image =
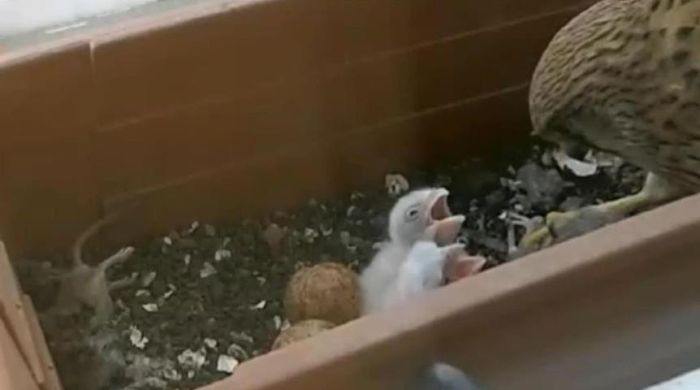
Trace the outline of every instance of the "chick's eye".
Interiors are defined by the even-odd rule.
[[[414,220],[418,217],[419,213],[419,210],[416,208],[411,208],[406,212],[406,216],[408,220]]]

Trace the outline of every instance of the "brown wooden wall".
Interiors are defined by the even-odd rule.
[[[525,89],[536,60],[553,34],[589,0],[443,0],[272,0],[240,5],[235,2],[210,1],[82,34],[20,53],[0,53],[0,228],[14,258],[66,249],[78,231],[107,211],[135,201],[143,207],[112,230],[112,240],[131,239],[195,219],[219,218],[290,206],[309,196],[328,196],[381,177],[388,169],[398,169],[440,157],[472,153],[496,142],[508,142],[508,135],[529,132]]]

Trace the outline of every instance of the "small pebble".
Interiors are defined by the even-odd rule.
[[[163,295],[163,298],[166,299],[170,298],[176,291],[176,287],[172,284],[168,284],[168,286],[169,290]]]
[[[141,283],[143,287],[147,287],[151,285],[151,284],[155,279],[157,275],[156,271],[152,271],[143,276]]]
[[[182,375],[174,368],[170,367],[168,367],[163,370],[163,377],[168,380],[171,381],[178,381],[182,379]]]
[[[200,277],[204,279],[209,277],[217,273],[216,269],[212,264],[208,262],[204,262],[203,267],[200,271]]]
[[[254,343],[254,339],[249,335],[243,332],[238,332],[233,331],[229,332],[229,334],[232,339],[237,341],[249,344],[253,344]]]
[[[323,237],[328,237],[332,235],[334,230],[332,226],[327,227],[322,224],[320,228],[321,229],[321,233]]]
[[[139,329],[132,325],[130,328],[130,340],[132,345],[139,349],[144,349],[149,341],[149,339],[143,335]]]
[[[362,199],[366,196],[363,193],[355,191],[354,193],[353,191],[350,197],[351,201],[354,201]]]
[[[191,235],[192,234],[198,229],[200,225],[198,221],[194,221],[186,232],[187,235]]]
[[[213,350],[215,350],[218,344],[217,340],[210,338],[205,338],[203,341],[205,345],[209,348]]]
[[[273,317],[273,321],[274,323],[275,329],[279,330],[280,329],[282,324],[282,320],[281,320],[280,316],[276,315]]]
[[[154,377],[149,377],[144,380],[143,383],[147,388],[152,389],[166,389],[168,384],[163,379]]]
[[[217,363],[217,371],[231,374],[239,364],[238,360],[230,356],[226,355],[219,355]]]
[[[319,233],[315,229],[309,228],[305,228],[304,233],[304,238],[307,243],[312,243],[319,237]]]
[[[148,303],[150,304],[146,304],[142,305],[142,307],[145,311],[150,313],[157,312],[158,310],[158,305],[154,303]]]
[[[226,353],[229,355],[234,356],[240,359],[247,360],[249,357],[249,355],[244,348],[239,345],[235,343],[231,343],[227,349]]]
[[[232,254],[230,250],[224,249],[220,249],[216,251],[215,256],[215,261],[219,262],[224,259],[228,259],[231,258]]]
[[[205,364],[206,360],[206,356],[203,350],[195,351],[189,349],[185,349],[177,358],[178,362],[183,368],[191,370],[198,370]]]

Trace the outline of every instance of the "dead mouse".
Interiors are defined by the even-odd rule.
[[[60,314],[66,314],[78,312],[82,304],[93,309],[95,314],[93,319],[95,324],[103,323],[111,317],[113,310],[113,302],[110,295],[111,291],[128,286],[136,280],[134,276],[111,282],[107,280],[106,272],[109,268],[126,260],[134,253],[134,247],[123,248],[111,256],[94,266],[87,265],[83,259],[83,248],[86,242],[101,228],[115,219],[119,214],[112,214],[98,221],[89,227],[78,236],[72,248],[72,258],[73,262],[72,269],[60,277],[60,285],[56,305],[52,310]]]

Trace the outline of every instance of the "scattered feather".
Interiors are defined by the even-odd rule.
[[[580,177],[586,177],[594,175],[598,170],[598,165],[594,162],[590,162],[577,160],[570,157],[560,150],[552,151],[552,156],[556,162],[560,169],[567,169],[577,176]]]

